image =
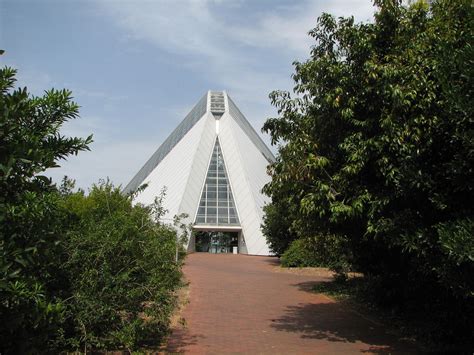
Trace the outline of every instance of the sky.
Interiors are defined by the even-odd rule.
[[[18,86],[27,88],[33,95],[40,96],[48,89],[69,89],[80,106],[80,118],[66,123],[62,130],[64,135],[85,137],[93,133],[94,139],[89,151],[58,162],[62,167],[48,170],[46,174],[58,182],[65,175],[76,180],[76,186],[86,189],[101,179],[109,178],[115,185],[124,187],[203,95],[209,90],[225,90],[268,145],[270,139],[260,131],[266,118],[278,116],[267,95],[274,90],[292,90],[293,61],[306,61],[314,42],[306,33],[315,26],[318,16],[325,12],[338,16],[354,16],[357,21],[371,21],[373,14],[372,0],[199,0],[146,0],[0,0],[0,48],[6,51],[0,58],[0,66],[8,65],[17,69]]]

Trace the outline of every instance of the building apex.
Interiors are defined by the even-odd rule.
[[[226,106],[225,92],[221,91],[210,91],[209,90],[208,95],[209,105],[208,103],[209,110],[217,120],[220,119],[225,112],[227,104]]]

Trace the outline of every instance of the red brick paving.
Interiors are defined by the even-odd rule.
[[[276,258],[226,254],[195,253],[188,256],[184,271],[190,283],[190,301],[183,313],[187,326],[174,329],[168,344],[168,353],[211,354],[239,353],[256,354],[348,354],[353,353],[402,354],[418,352],[413,346],[400,341],[394,336],[386,333],[383,326],[368,319],[346,307],[323,295],[310,292],[311,286],[326,279],[320,277],[281,273],[274,270]]]

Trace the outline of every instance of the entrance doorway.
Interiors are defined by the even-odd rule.
[[[233,253],[233,247],[238,247],[238,232],[207,231],[195,231],[195,252],[222,253]]]

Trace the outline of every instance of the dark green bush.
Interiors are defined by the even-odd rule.
[[[338,18],[324,13],[318,20],[317,27],[309,33],[316,42],[307,61],[295,63],[295,97],[287,92],[275,91],[270,96],[280,116],[268,119],[264,126],[274,143],[280,143],[277,159],[269,168],[273,180],[263,188],[272,198],[272,204],[281,204],[281,210],[287,210],[286,223],[301,238],[328,231],[349,237],[357,268],[368,274],[384,276],[398,273],[406,276],[402,286],[417,278],[419,282],[436,283],[456,297],[473,299],[473,228],[474,168],[473,110],[472,99],[473,88],[472,3],[466,0],[425,2],[415,2],[406,8],[400,1],[374,1],[378,7],[373,23],[355,23],[353,18]],[[268,231],[278,230],[278,219],[269,219]]]
[[[349,272],[350,264],[349,250],[346,238],[334,235],[318,235],[310,238],[297,239],[291,243],[289,248],[284,252],[281,258],[282,265],[286,267],[329,267],[339,273]]]
[[[292,242],[287,250],[285,251],[281,257],[281,264],[286,267],[297,267],[324,266],[321,260],[317,259],[312,251],[308,250],[306,241],[302,239],[299,239]]]
[[[268,167],[273,180],[263,188],[275,204],[285,203],[282,210],[288,211],[285,221],[301,240],[318,233],[329,233],[348,237],[354,267],[370,279],[378,302],[392,308],[424,309],[426,314],[437,314],[438,328],[445,331],[445,339],[458,344],[474,334],[472,325],[474,297],[474,188],[474,128],[473,82],[474,54],[472,25],[474,21],[473,1],[463,0],[414,1],[406,7],[402,1],[376,0],[377,9],[372,22],[356,23],[353,18],[337,18],[329,14],[323,14],[310,34],[315,40],[309,58],[303,62],[295,62],[293,94],[277,90],[269,95],[280,116],[267,120],[263,128],[278,146],[276,161]],[[268,231],[278,228],[279,219],[269,219]]]
[[[297,235],[292,231],[291,226],[292,222],[291,218],[291,213],[289,213],[290,204],[287,199],[283,198],[279,199],[272,197],[273,203],[264,206],[263,222],[261,228],[271,251],[278,256],[282,255],[287,250],[293,240],[297,239]]]

